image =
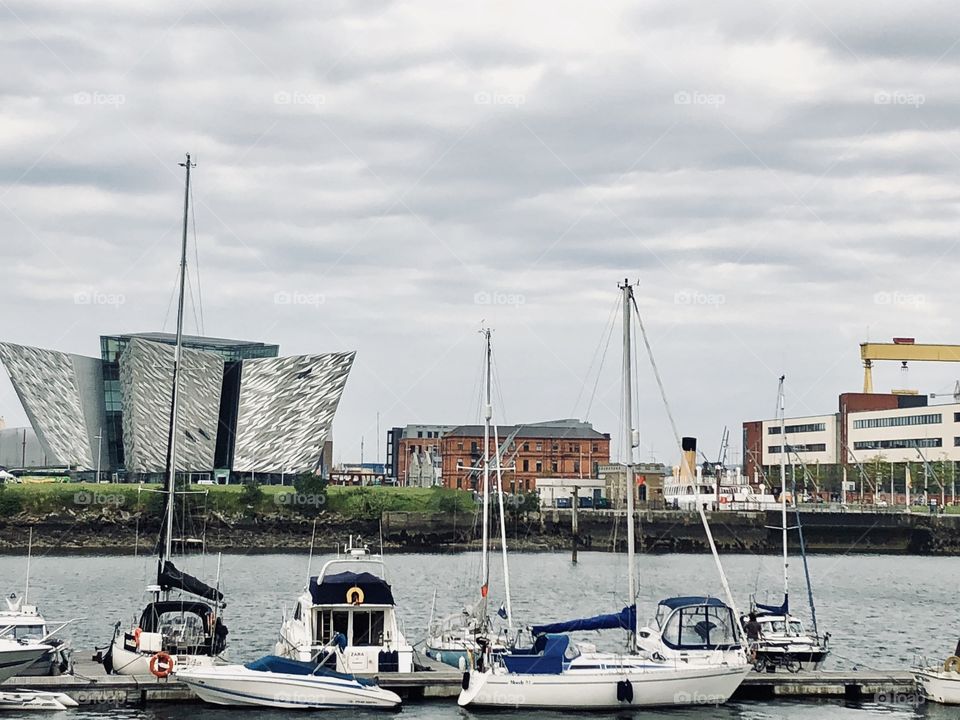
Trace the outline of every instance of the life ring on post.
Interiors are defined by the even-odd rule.
[[[167,678],[173,672],[174,666],[174,660],[167,652],[161,651],[152,656],[149,662],[149,670],[154,676],[160,679]]]
[[[960,673],[960,657],[955,655],[948,657],[944,664],[944,670],[947,672],[956,672]]]
[[[346,591],[346,602],[353,605],[359,605],[363,604],[365,596],[363,591],[359,586],[354,586]]]

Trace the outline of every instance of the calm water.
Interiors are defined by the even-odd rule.
[[[833,653],[826,667],[904,669],[918,656],[942,658],[951,653],[960,633],[956,593],[958,560],[946,558],[853,556],[818,556],[810,559],[820,629],[831,632]],[[33,558],[30,596],[51,620],[82,617],[71,633],[78,652],[106,643],[116,620],[127,622],[143,607],[143,589],[155,571],[155,561],[140,557],[47,555]],[[617,610],[625,604],[626,564],[624,556],[601,553],[581,553],[579,565],[572,565],[567,554],[510,554],[514,617],[525,624]],[[230,629],[230,660],[248,661],[272,649],[284,608],[289,609],[303,587],[308,568],[305,555],[223,555],[220,581],[229,602],[224,617]],[[479,554],[399,555],[388,557],[388,567],[408,638],[413,642],[423,640],[436,590],[436,614],[454,612],[478,585]],[[682,709],[665,712],[617,713],[609,717],[744,718],[955,718],[958,711],[906,702],[845,706],[841,703],[765,703],[743,702],[716,709]],[[657,599],[671,595],[722,592],[714,565],[710,556],[664,555],[640,557],[640,617],[652,615]],[[738,602],[744,608],[753,592],[760,600],[777,601],[783,581],[777,557],[727,556],[723,561]],[[74,711],[75,716],[87,718],[196,718],[201,705],[164,705],[143,711],[119,709]],[[437,702],[406,706],[403,716],[436,720],[466,716],[453,703]],[[26,559],[3,555],[0,566],[3,590],[22,590]],[[794,613],[808,619],[801,561],[796,559],[790,569]],[[183,560],[182,568],[212,581],[218,568],[216,556]],[[623,642],[616,632],[583,636],[602,648],[615,649]],[[501,601],[499,558],[493,558],[493,603]],[[203,717],[234,718],[236,712],[202,706]],[[243,711],[244,716],[270,718],[298,717],[294,714]],[[312,566],[315,574],[330,555],[318,554]],[[526,713],[523,717],[551,717],[556,714]],[[353,717],[349,714],[326,713],[327,718]]]

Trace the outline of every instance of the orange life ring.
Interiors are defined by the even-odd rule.
[[[365,598],[363,590],[359,586],[354,586],[346,591],[346,602],[353,605],[358,605],[363,604]]]
[[[161,679],[166,678],[173,672],[174,666],[174,660],[167,652],[161,651],[152,656],[149,662],[149,670],[154,676]]]
[[[728,503],[729,499],[727,496],[720,496],[719,501],[722,505]]]
[[[142,632],[141,628],[137,627],[133,632],[133,636],[136,647],[140,647],[140,637]]]

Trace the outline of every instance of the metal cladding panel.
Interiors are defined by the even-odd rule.
[[[129,343],[120,358],[119,374],[122,392],[125,465],[128,472],[163,472],[166,467],[175,347],[134,337]],[[176,468],[182,471],[208,471],[213,469],[223,374],[223,360],[213,354],[184,348],[181,367]]]
[[[50,465],[56,464],[75,467],[80,470],[94,470],[95,457],[93,446],[103,419],[102,394],[99,399],[91,397],[97,387],[102,387],[102,370],[98,360],[55,351],[0,342],[0,356]]]
[[[237,434],[233,469],[240,472],[284,473],[315,471],[320,463],[324,445],[355,356],[354,352],[320,354],[271,359],[244,360],[242,365]]]

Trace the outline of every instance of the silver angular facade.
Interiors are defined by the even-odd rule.
[[[244,360],[242,366],[236,442],[233,469],[240,472],[285,473],[315,471],[320,464],[323,448],[355,356],[355,352],[346,352],[270,359]]]
[[[0,360],[4,365],[43,450],[48,465],[61,465],[84,471],[94,470],[98,459],[101,430],[104,424],[103,393],[103,380],[100,360],[54,351],[0,342]]]
[[[173,375],[174,348],[168,345],[135,338],[130,341],[120,358],[119,378],[122,391],[123,413],[123,441],[126,471],[136,473],[164,472],[166,466]],[[208,471],[213,469],[218,426],[224,363],[220,357],[203,351],[184,349],[182,357],[176,466],[179,471]]]

